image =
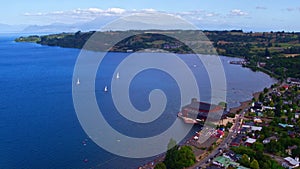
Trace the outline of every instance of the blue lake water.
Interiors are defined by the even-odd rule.
[[[136,168],[152,159],[133,159],[116,156],[102,149],[90,140],[80,126],[73,106],[72,95],[72,79],[74,66],[80,50],[46,46],[30,43],[17,43],[13,41],[16,36],[2,36],[0,38],[0,163],[0,168],[24,168],[28,169],[43,168]],[[179,97],[177,93],[178,87],[172,78],[160,71],[154,70],[147,70],[135,77],[130,90],[132,104],[141,110],[146,110],[149,106],[147,100],[149,92],[153,89],[158,87],[173,99],[167,107],[167,113],[150,125],[137,127],[133,122],[123,120],[121,116],[116,113],[104,115],[113,127],[121,132],[134,137],[147,137],[155,135],[165,130],[173,121],[180,107],[176,107]],[[253,72],[240,66],[227,64],[235,58],[221,57],[227,80],[227,100],[230,107],[236,106],[241,102],[252,98],[252,93],[274,84],[275,80],[260,72]],[[96,83],[96,93],[97,99],[103,99],[102,91],[103,87],[109,80],[117,64],[126,57],[127,53],[111,53],[103,63],[102,70],[98,71]],[[205,72],[201,70],[201,65],[197,63],[198,67],[193,67],[196,61],[195,57],[188,55],[179,55],[194,72],[198,72],[197,78],[200,88],[200,92],[204,100],[209,96],[209,85]],[[108,101],[101,109],[109,109],[114,106]],[[195,126],[190,134],[199,129]]]

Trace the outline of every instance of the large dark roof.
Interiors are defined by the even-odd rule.
[[[199,110],[197,111],[202,112],[206,112],[204,113],[213,112],[217,112],[223,110],[223,107],[221,106],[216,105],[203,102],[193,102],[188,105],[184,106],[184,108]]]

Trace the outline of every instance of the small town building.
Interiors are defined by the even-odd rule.
[[[275,110],[277,108],[268,106],[263,106],[263,109],[268,110]]]
[[[213,160],[213,164],[217,166],[226,168],[231,165],[231,166],[235,167],[240,166],[238,165],[240,164],[235,162],[230,159],[223,156],[219,156],[214,159]]]
[[[229,151],[225,153],[223,153],[223,156],[232,160],[233,161],[238,161],[239,159],[234,152],[230,150],[231,151]]]
[[[253,104],[252,102],[252,107],[250,107],[251,112],[263,111],[264,109],[263,108],[263,104],[260,102],[254,102]]]
[[[240,145],[242,141],[242,137],[241,136],[237,136],[237,137],[233,139],[230,145],[233,146],[240,146]]]
[[[262,127],[256,126],[251,126],[251,131],[255,132],[256,131],[261,131],[262,129]]]
[[[224,132],[221,130],[217,130],[216,135],[215,136],[219,138],[222,138],[224,136]]]
[[[298,160],[291,158],[293,157],[287,157],[283,159],[285,160],[282,164],[282,166],[289,168],[294,168],[299,167],[299,160],[297,161]]]
[[[263,144],[267,144],[271,142],[271,140],[275,140],[277,143],[278,139],[276,136],[272,136],[270,137],[269,137],[263,140]]]
[[[289,127],[293,128],[295,126],[292,125],[279,123],[278,125],[284,128]]]
[[[251,131],[250,127],[242,127],[242,129],[240,131],[241,134],[246,134],[250,132]]]
[[[253,120],[255,124],[256,123],[262,123],[263,122],[262,119],[256,117],[255,116]]]
[[[290,89],[289,88],[289,85],[283,85],[282,87],[286,90]]]
[[[292,145],[294,146],[287,146],[289,147],[285,150],[288,155],[292,155],[292,150],[297,149],[297,145]]]
[[[292,78],[288,78],[287,81],[289,83],[295,85],[300,85],[300,79]]]
[[[213,113],[216,115],[212,116],[210,117],[212,118],[216,118],[217,122],[220,118],[221,115],[224,118],[226,114],[226,107],[220,106],[222,105],[217,105],[203,102],[199,102],[196,98],[191,99],[191,103],[183,107],[180,113],[181,116],[187,118],[199,121],[205,121],[208,116],[208,114]]]
[[[266,62],[260,62],[257,64],[261,67],[265,67],[266,66]]]
[[[257,141],[256,140],[256,139],[251,138],[247,138],[246,142],[245,140],[245,145],[250,146]]]

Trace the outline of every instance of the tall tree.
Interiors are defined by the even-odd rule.
[[[167,169],[166,165],[163,163],[161,162],[157,164],[154,168],[155,169]]]
[[[178,150],[178,146],[177,145],[173,147],[167,151],[166,156],[164,161],[164,165],[165,164],[167,168],[176,168],[176,166],[175,162],[177,159]]]
[[[259,152],[263,152],[264,148],[264,145],[262,143],[256,142],[253,144],[254,151],[255,150]]]
[[[241,157],[240,162],[243,166],[248,167],[250,166],[250,159],[247,154],[243,154],[242,159]]]
[[[196,160],[195,161],[195,156],[193,152],[191,147],[187,146],[184,146],[180,147],[177,145],[172,148],[168,150],[165,158],[164,163],[165,164],[167,168],[174,169],[181,169],[187,167],[188,167],[194,164]]]
[[[259,165],[257,160],[255,159],[251,162],[250,167],[252,169],[259,169]]]

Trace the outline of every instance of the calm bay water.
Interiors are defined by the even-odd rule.
[[[30,43],[15,43],[12,36],[0,36],[0,139],[0,168],[80,168],[135,168],[151,159],[131,159],[116,156],[100,148],[89,139],[82,129],[77,119],[72,100],[72,75],[75,63],[80,50],[55,47],[42,46]],[[253,93],[271,85],[276,81],[262,73],[249,70],[236,65],[227,64],[234,58],[221,57],[227,80],[227,100],[230,107],[237,106],[240,101],[251,99]],[[130,89],[133,104],[142,110],[148,109],[149,104],[146,100],[150,91],[157,86],[176,99],[180,98],[176,95],[172,95],[178,88],[174,81],[165,74],[154,70],[144,72],[135,78]],[[114,128],[118,128],[120,132],[137,137],[146,137],[157,134],[165,130],[176,117],[179,107],[174,107],[175,103],[170,103],[167,115],[162,117],[164,124],[159,121],[152,124],[151,130],[144,132],[149,126],[137,128],[131,122],[124,122],[118,114],[104,114]],[[103,69],[97,75],[100,80],[96,81],[96,94],[98,99],[102,99],[101,91],[104,84],[109,78],[115,67],[128,54],[122,53],[114,53],[103,62]],[[193,68],[196,58],[187,54],[179,56],[196,72],[200,72],[197,78],[203,99],[210,96],[206,89],[209,85],[205,72],[201,71],[201,64]],[[112,107],[109,102],[102,108]],[[152,80],[152,76],[157,78],[159,82]],[[196,126],[191,133],[198,129]]]

